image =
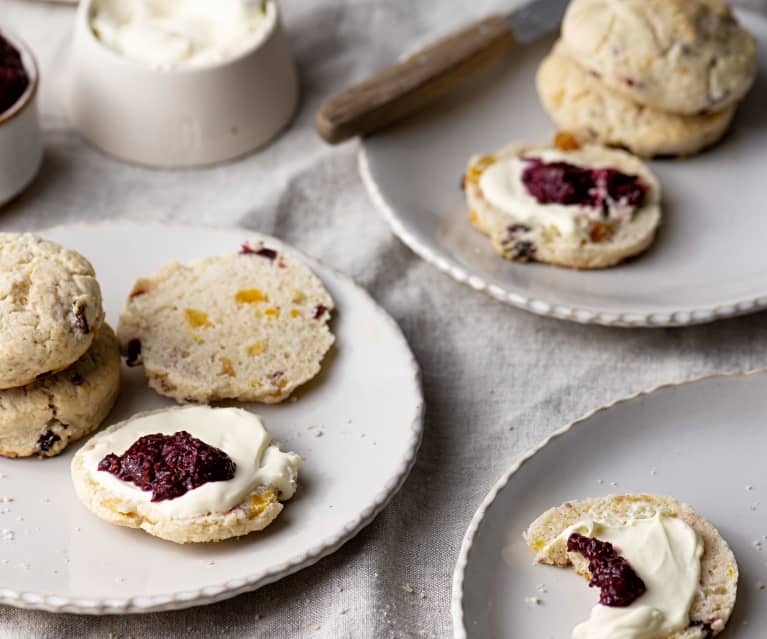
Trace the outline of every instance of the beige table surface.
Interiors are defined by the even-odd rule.
[[[262,153],[218,168],[185,172],[153,172],[116,163],[86,145],[70,129],[65,111],[72,7],[21,0],[0,0],[0,24],[8,24],[32,44],[41,62],[43,78],[41,106],[47,155],[41,174],[31,190],[0,213],[0,230],[34,230],[69,221],[132,217],[244,226],[279,236],[356,278],[398,320],[423,368],[428,407],[424,441],[416,466],[401,492],[371,526],[333,556],[283,581],[221,604],[179,612],[127,617],[60,616],[0,607],[0,639],[227,637],[446,638],[451,634],[449,611],[451,574],[465,528],[484,494],[517,457],[552,431],[595,406],[648,387],[709,372],[763,367],[767,362],[767,319],[761,314],[688,329],[633,330],[580,326],[525,314],[464,288],[417,258],[394,237],[369,202],[356,170],[356,143],[329,149],[316,138],[312,128],[314,113],[325,96],[392,60],[413,41],[504,5],[496,0],[282,0],[285,19],[301,69],[304,98],[298,117],[288,132]],[[767,8],[766,0],[752,0],[750,4]]]

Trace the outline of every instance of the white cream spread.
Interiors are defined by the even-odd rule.
[[[493,206],[512,215],[516,221],[547,227],[555,227],[561,236],[568,238],[578,237],[588,232],[589,222],[601,220],[602,209],[582,205],[542,204],[532,195],[528,191],[522,180],[523,173],[530,159],[539,159],[545,163],[564,162],[586,168],[595,168],[594,158],[587,155],[585,151],[563,152],[556,149],[531,149],[520,157],[516,156],[503,157],[485,169],[480,177],[479,185],[485,199]],[[621,222],[630,220],[634,208],[615,206],[610,212],[610,218]]]
[[[557,539],[566,540],[574,532],[611,543],[622,557],[626,559],[645,584],[646,592],[627,607],[608,607],[597,603],[587,621],[574,627],[572,639],[657,639],[688,627],[690,607],[699,587],[700,565],[704,548],[702,540],[695,530],[679,518],[656,514],[653,518],[633,519],[621,526],[611,526],[589,521],[580,522],[564,531]]]
[[[119,504],[116,509],[124,513],[137,512],[155,519],[182,519],[210,513],[224,513],[241,503],[259,487],[265,486],[278,490],[280,500],[290,499],[296,491],[298,468],[302,459],[293,452],[282,452],[272,440],[259,417],[242,409],[194,406],[151,413],[137,418],[117,430],[96,436],[78,453],[91,479],[114,495]],[[232,480],[206,483],[177,498],[151,503],[151,492],[142,490],[133,483],[121,480],[108,472],[98,470],[98,464],[109,453],[121,455],[140,437],[155,433],[170,435],[183,430],[209,445],[224,451],[236,464],[235,474]]]
[[[91,17],[91,28],[98,39],[115,51],[129,58],[156,68],[198,67],[216,64],[236,57],[255,46],[262,40],[276,18],[274,4],[270,1],[222,0],[96,0]]]

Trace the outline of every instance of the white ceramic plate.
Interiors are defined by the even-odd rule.
[[[402,484],[413,463],[421,437],[423,404],[418,369],[410,350],[394,321],[355,283],[315,261],[305,257],[329,289],[339,308],[331,326],[338,339],[318,379],[297,392],[298,400],[274,406],[254,406],[278,441],[303,456],[299,493],[265,532],[217,544],[180,546],[153,538],[141,531],[115,527],[94,517],[78,502],[71,485],[69,466],[77,444],[59,457],[44,460],[0,459],[0,496],[14,499],[0,505],[0,529],[14,531],[14,541],[0,534],[0,603],[56,611],[100,614],[166,610],[214,602],[264,585],[309,565],[338,548],[372,520]],[[244,241],[260,237],[249,230],[226,230],[148,223],[117,222],[63,227],[41,233],[46,237],[78,250],[93,262],[103,289],[108,320],[114,325],[134,279],[172,260],[187,261],[238,250]],[[140,411],[172,404],[146,387],[141,369],[125,370],[122,396],[106,423],[113,423]],[[281,243],[268,238],[268,245],[281,249]]]
[[[664,386],[601,408],[561,430],[521,460],[500,480],[478,509],[465,536],[454,575],[452,609],[455,638],[567,638],[575,624],[586,619],[598,596],[572,571],[535,565],[521,535],[530,522],[545,510],[571,499],[636,492],[670,495],[688,503],[717,527],[734,551],[740,567],[739,595],[734,615],[722,638],[763,639],[767,625],[766,592],[758,589],[757,582],[767,582],[767,478],[764,471],[764,452],[767,448],[767,370],[756,373],[709,377],[683,384]],[[526,597],[541,597],[540,606],[528,605]],[[546,592],[539,592],[538,585],[544,584]]]
[[[361,173],[371,195],[394,231],[413,251],[457,280],[511,304],[536,313],[587,323],[634,326],[660,326],[693,324],[767,308],[767,252],[762,249],[767,229],[764,201],[765,165],[767,154],[767,19],[744,11],[739,16],[760,41],[760,77],[739,113],[732,132],[722,144],[702,155],[683,161],[660,161],[652,163],[664,186],[666,222],[654,247],[645,256],[617,268],[592,272],[580,272],[537,264],[515,264],[504,261],[493,252],[489,241],[468,223],[464,196],[458,186],[470,154],[493,151],[514,140],[537,142],[550,140],[554,129],[538,102],[534,84],[535,69],[552,45],[551,39],[523,48],[517,48],[433,108],[403,124],[364,140],[360,160]]]

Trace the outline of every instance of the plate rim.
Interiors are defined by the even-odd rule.
[[[565,305],[548,301],[542,297],[528,296],[506,287],[488,282],[485,277],[461,266],[455,258],[447,253],[439,254],[417,238],[406,226],[393,206],[387,201],[373,177],[366,143],[363,137],[358,154],[358,170],[369,197],[395,235],[418,256],[455,280],[504,303],[540,316],[549,317],[581,324],[593,324],[618,327],[644,327],[655,328],[688,326],[706,323],[756,312],[767,309],[767,289],[762,294],[725,303],[678,309],[669,311],[607,312],[589,306]],[[738,7],[736,12],[763,23],[767,29],[767,16],[746,8]]]
[[[463,599],[465,573],[477,533],[489,509],[499,494],[509,483],[520,469],[530,460],[554,440],[565,435],[580,424],[589,420],[596,415],[609,410],[619,405],[652,395],[663,390],[691,385],[711,379],[744,378],[760,375],[767,375],[767,367],[741,371],[713,372],[673,382],[662,383],[652,387],[612,401],[591,410],[552,433],[535,446],[520,456],[492,487],[483,499],[473,516],[462,541],[453,573],[450,602],[450,612],[453,631],[453,639],[469,639],[464,620]]]
[[[400,490],[414,466],[423,436],[425,404],[421,369],[399,324],[372,296],[367,290],[352,278],[280,239],[253,229],[235,225],[217,226],[180,221],[154,220],[147,218],[116,218],[58,224],[29,232],[40,235],[60,230],[126,225],[151,225],[163,227],[238,232],[250,236],[260,236],[290,250],[313,268],[317,266],[357,291],[371,304],[376,315],[393,329],[393,334],[409,356],[409,365],[417,393],[418,400],[409,429],[410,436],[405,454],[399,461],[396,473],[385,482],[384,486],[355,518],[343,524],[341,532],[317,543],[295,558],[269,570],[264,570],[224,582],[176,592],[121,598],[83,598],[16,590],[0,586],[0,604],[26,609],[41,610],[48,612],[96,615],[149,613],[176,610],[219,602],[260,588],[317,563],[321,559],[333,553],[353,538],[374,520]]]

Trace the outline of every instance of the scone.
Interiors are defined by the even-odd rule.
[[[595,143],[626,148],[633,153],[644,157],[692,155],[717,142],[726,132],[736,111],[735,104],[718,111],[706,114],[685,116],[659,111],[639,104],[609,88],[593,74],[562,53],[561,45],[557,45],[552,53],[546,57],[539,68],[536,81],[538,93],[545,110],[560,129],[573,134],[583,143]]]
[[[292,498],[296,490],[300,457],[293,452],[282,452],[265,429],[259,417],[241,409],[191,406],[142,413],[109,428],[90,439],[75,455],[71,467],[75,490],[82,503],[98,517],[116,525],[142,529],[150,534],[176,543],[211,542],[244,535],[267,527],[283,509],[282,502]]]
[[[463,181],[472,223],[490,238],[495,249],[503,258],[521,262],[536,261],[578,269],[606,268],[641,253],[652,243],[661,219],[659,182],[642,161],[625,152],[594,145],[578,147],[574,143],[570,149],[514,144],[494,154],[473,157]]]
[[[752,86],[757,68],[756,42],[753,36],[740,26],[726,3],[721,0],[572,0],[562,22],[562,38],[566,52],[582,66],[597,73],[602,82],[635,102],[663,111],[685,115],[692,115],[721,110],[740,101]]]
[[[275,403],[286,399],[297,387],[313,378],[319,372],[322,359],[335,340],[328,325],[334,303],[319,278],[293,255],[258,244],[245,246],[239,254],[208,258],[191,265],[171,264],[135,283],[119,322],[118,335],[129,365],[143,364],[150,386],[160,393],[182,402],[207,402],[226,399]]]
[[[0,233],[0,390],[30,384],[40,375],[65,368],[80,358],[90,347],[103,320],[101,291],[90,262],[78,253],[31,234]]]
[[[691,507],[669,497],[638,494],[605,497],[569,502],[545,512],[531,524],[525,534],[525,539],[538,562],[563,567],[571,565],[595,587],[601,587],[600,604],[595,607],[589,620],[575,629],[573,638],[586,637],[598,626],[602,630],[638,623],[645,632],[652,630],[658,639],[704,639],[721,633],[730,618],[737,595],[738,567],[731,549],[713,526],[695,513]]]
[[[103,324],[91,348],[76,363],[60,372],[47,375],[27,386],[0,391],[0,455],[8,457],[22,457],[36,455],[47,457],[58,455],[71,443],[96,430],[110,411],[119,393],[121,359],[117,340],[111,328]]]

